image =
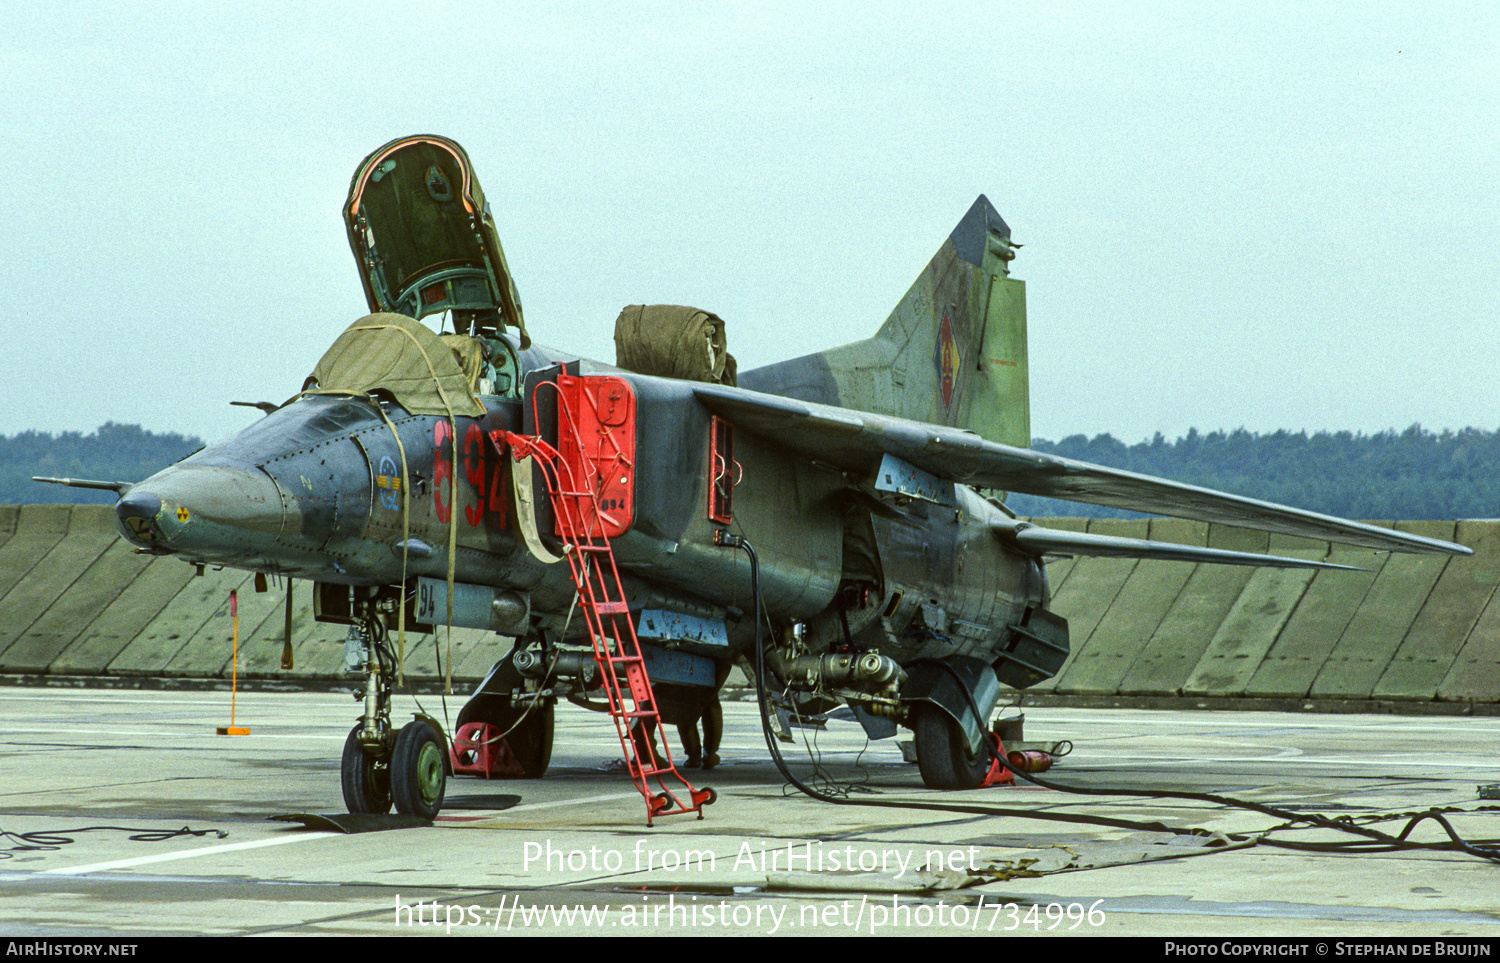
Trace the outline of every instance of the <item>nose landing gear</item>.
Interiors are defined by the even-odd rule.
[[[367,752],[359,739],[364,724],[357,724],[351,731],[344,746],[341,768],[341,786],[346,807],[351,814],[383,814],[389,812],[393,802],[391,785],[390,756]]]
[[[362,654],[367,683],[362,694],[366,711],[346,739],[341,762],[341,786],[346,807],[351,814],[386,814],[394,806],[398,812],[433,820],[441,809],[446,789],[447,755],[443,733],[433,721],[419,717],[394,734],[390,718],[394,659],[385,643],[385,627],[373,613],[351,630],[346,649]]]

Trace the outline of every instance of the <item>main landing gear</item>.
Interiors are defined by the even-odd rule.
[[[921,659],[910,664],[903,696],[911,700],[912,717],[908,723],[914,731],[916,755],[924,784],[931,789],[960,790],[979,788],[988,776],[992,758],[983,740],[989,739],[987,721],[1000,697],[1000,683],[992,667],[980,659],[963,655],[952,655],[939,659]],[[970,735],[975,739],[971,749]]]
[[[978,753],[971,753],[961,726],[945,711],[930,703],[920,706],[915,726],[915,746],[919,769],[925,785],[933,789],[955,790],[979,788],[989,770],[992,760],[982,746]]]
[[[383,814],[389,812],[393,804],[399,813],[434,819],[443,805],[447,773],[447,753],[440,728],[430,720],[419,718],[394,733],[390,715],[394,660],[387,644],[386,630],[378,617],[370,616],[351,630],[345,646],[347,655],[362,654],[366,675],[364,715],[346,738],[341,764],[341,786],[347,810],[355,814]]]
[[[474,772],[485,776],[534,779],[542,777],[549,767],[553,749],[555,697],[543,691],[549,679],[530,679],[516,668],[517,653],[525,651],[519,643],[517,648],[494,665],[469,700],[459,712],[455,724],[462,740],[464,727],[481,723],[493,728],[484,738],[492,740],[491,753],[497,761],[493,771],[472,768],[461,768],[461,772]],[[472,762],[461,750],[458,760],[460,768]]]

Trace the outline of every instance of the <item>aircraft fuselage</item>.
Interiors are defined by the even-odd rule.
[[[847,470],[790,455],[773,440],[742,431],[716,453],[715,439],[734,431],[695,400],[690,384],[595,366],[591,375],[625,385],[633,399],[629,431],[634,463],[615,465],[624,480],[614,512],[623,522],[612,544],[633,608],[663,609],[724,622],[733,657],[754,640],[747,560],[715,543],[715,532],[725,528],[750,540],[759,554],[762,603],[775,624],[805,623],[813,651],[841,643],[840,611],[859,642],[901,661],[962,653],[985,659],[1025,609],[1046,604],[1045,578],[1035,560],[1007,552],[989,529],[1002,510],[964,486],[946,483],[952,494],[941,503],[913,499],[894,507],[880,505]],[[535,627],[560,631],[575,593],[565,567],[535,558],[519,531],[512,479],[518,464],[493,442],[494,431],[532,431],[522,398],[483,397],[484,417],[413,415],[377,391],[370,397],[306,394],[222,443],[208,447],[134,486],[117,507],[121,531],[139,547],[204,564],[229,566],[337,586],[374,588],[449,577],[449,535],[453,535],[452,580],[524,595]],[[551,361],[551,353],[536,348],[523,353],[535,372]],[[549,393],[546,381],[532,377],[526,398]],[[538,526],[550,538],[550,511],[543,505]]]

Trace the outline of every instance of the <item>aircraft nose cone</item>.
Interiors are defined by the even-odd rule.
[[[133,490],[120,499],[115,508],[117,519],[123,533],[128,540],[135,544],[147,547],[153,546],[162,534],[155,524],[155,520],[162,507],[162,500],[154,494],[137,490]]]
[[[282,500],[274,482],[259,468],[185,464],[169,468],[140,483],[116,504],[116,514],[121,530],[129,541],[144,547],[186,555],[197,560],[230,564],[238,559],[264,551],[280,532],[283,524]]]
[[[121,519],[132,518],[151,519],[161,510],[162,502],[160,498],[147,492],[132,491],[120,499],[116,506],[116,515]]]

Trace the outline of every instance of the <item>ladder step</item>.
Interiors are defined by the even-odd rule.
[[[629,608],[628,603],[624,601],[594,601],[589,603],[595,613],[602,614],[628,614]]]

